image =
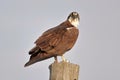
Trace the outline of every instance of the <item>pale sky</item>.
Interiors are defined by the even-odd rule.
[[[79,80],[120,80],[120,46],[120,0],[0,0],[0,55],[0,80],[49,80],[49,71],[48,66],[55,61],[54,60],[53,58],[45,60],[46,61],[39,62],[27,68],[24,68],[24,64],[28,61],[29,57],[28,52],[34,45],[34,41],[45,31],[50,28],[54,27],[65,21],[67,17],[72,11],[77,11],[80,15],[80,26],[79,24],[80,33],[79,37],[74,47],[70,51],[65,54],[65,57],[72,63],[80,65],[80,71]]]

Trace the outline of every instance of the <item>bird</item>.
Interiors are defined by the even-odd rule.
[[[30,50],[28,54],[30,55],[30,59],[29,60],[24,66],[25,67],[29,66],[33,64],[47,59],[50,58],[54,57],[55,61],[55,62],[59,62],[58,61],[57,57],[60,56],[61,56],[62,60],[62,61],[66,62],[66,60],[64,56],[64,55],[67,51],[71,50],[75,43],[78,37],[79,33],[79,31],[78,26],[80,21],[80,17],[78,13],[76,12],[71,12],[68,16],[66,20],[58,25],[58,26],[51,28],[44,32],[43,33],[34,43],[35,43],[35,46]]]

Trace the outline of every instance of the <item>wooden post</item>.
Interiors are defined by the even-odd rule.
[[[79,65],[67,62],[61,62],[59,63],[53,63],[49,66],[50,72],[50,80],[78,80],[79,70]]]

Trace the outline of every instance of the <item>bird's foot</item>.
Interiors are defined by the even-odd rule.
[[[64,58],[64,56],[62,56],[62,61],[65,62],[70,62],[70,61]]]
[[[64,58],[63,62],[71,62],[69,60],[65,59]]]

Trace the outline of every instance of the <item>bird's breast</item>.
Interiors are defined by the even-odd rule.
[[[74,45],[77,39],[79,33],[78,29],[74,27],[69,27],[71,28],[66,28],[66,32],[65,32],[63,36],[62,34],[62,37],[60,38],[62,38],[60,42],[56,48],[56,49],[58,53],[59,54],[63,54],[67,51],[71,49]]]

